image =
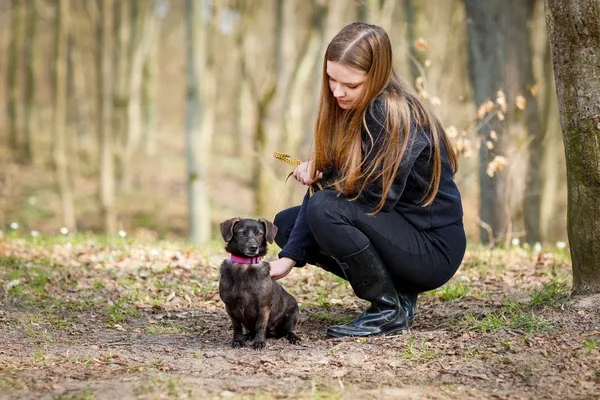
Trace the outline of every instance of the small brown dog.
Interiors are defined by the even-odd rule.
[[[221,268],[221,276],[219,284],[219,294],[231,319],[234,331],[232,344],[233,348],[245,346],[246,340],[253,340],[253,347],[260,350],[264,347],[266,337],[280,338],[285,336],[290,343],[300,344],[301,340],[294,332],[299,314],[297,301],[276,282],[271,279],[269,263],[261,260],[267,251],[267,243],[273,242],[277,229],[272,223],[263,219],[242,219],[238,217],[227,220],[220,224],[220,230],[223,238],[227,243],[225,249],[232,257],[223,261]]]

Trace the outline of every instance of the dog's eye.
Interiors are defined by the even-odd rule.
[[[264,236],[263,235],[263,232],[259,231],[258,233],[257,231],[257,236],[260,237]]]
[[[238,234],[240,236],[245,236],[245,232],[241,231],[239,231]]]

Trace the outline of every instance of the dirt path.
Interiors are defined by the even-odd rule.
[[[593,312],[569,308],[563,304],[568,289],[563,280],[569,269],[559,254],[534,254],[524,251],[471,251],[456,278],[441,290],[421,296],[414,327],[402,336],[366,339],[325,339],[326,326],[349,319],[365,306],[353,296],[347,285],[312,267],[296,270],[282,284],[300,300],[302,312],[298,332],[304,341],[303,345],[292,345],[283,340],[270,340],[263,351],[230,348],[231,326],[217,295],[218,265],[224,254],[217,250],[192,250],[176,244],[102,244],[86,240],[70,244],[37,243],[18,239],[0,240],[0,336],[0,399],[97,399],[224,398],[381,399],[514,398],[587,399],[600,398],[600,316]]]

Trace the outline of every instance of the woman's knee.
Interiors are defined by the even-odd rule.
[[[294,226],[300,209],[300,205],[283,210],[275,215],[273,223],[277,228],[277,232],[274,240],[277,245],[282,248],[287,242]]]
[[[336,191],[332,190],[321,190],[314,193],[308,201],[307,210],[307,216],[308,222],[314,234],[331,225],[331,223],[342,218],[344,212],[343,209],[345,208],[340,205],[347,201],[346,199],[338,196]]]

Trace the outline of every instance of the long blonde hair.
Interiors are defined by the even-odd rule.
[[[429,187],[422,200],[424,206],[431,204],[437,194],[441,176],[441,159],[440,138],[445,143],[453,173],[457,170],[457,159],[443,127],[437,118],[406,83],[399,79],[393,68],[393,61],[391,43],[385,30],[379,26],[357,22],[344,27],[332,40],[328,46],[324,57],[320,101],[315,132],[315,144],[313,152],[313,173],[334,166],[338,169],[338,176],[332,184],[339,192],[357,198],[367,184],[382,179],[382,197],[374,212],[382,208],[405,153],[413,131],[411,124],[430,132],[433,148],[433,168]],[[339,107],[329,87],[327,71],[327,61],[336,62],[355,70],[364,72],[366,77],[362,94],[351,110],[344,110]],[[379,138],[381,151],[368,164],[361,152],[361,130],[364,126],[373,144],[374,139],[366,124],[366,113],[379,96],[383,101],[386,120],[380,121],[386,132]]]

